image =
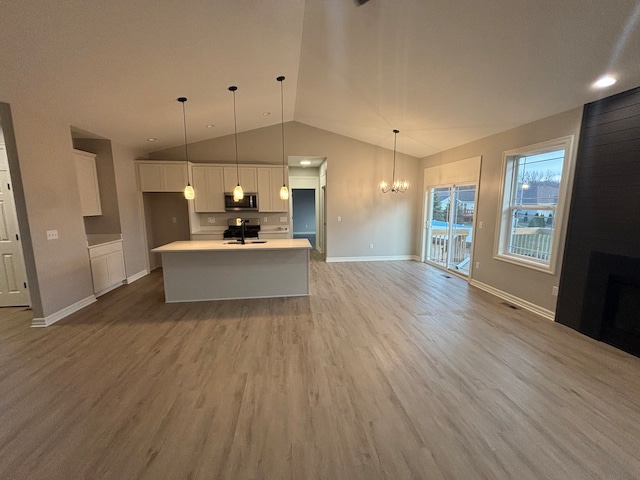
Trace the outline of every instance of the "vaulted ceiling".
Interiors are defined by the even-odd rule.
[[[421,157],[581,105],[593,100],[640,85],[640,2],[633,0],[606,2],[575,0],[498,0],[487,2],[472,0],[371,0],[360,6],[353,0],[112,0],[107,2],[14,0],[4,2],[0,16],[0,101],[24,105],[80,129],[129,146],[155,151],[183,143],[182,110],[175,98],[186,95],[189,142],[233,133],[233,102],[228,86],[237,85],[237,125],[240,132],[281,122],[279,75],[284,75],[284,117],[390,149],[393,129],[399,128],[398,151]],[[619,77],[618,83],[607,91],[594,91],[590,84],[607,71]]]

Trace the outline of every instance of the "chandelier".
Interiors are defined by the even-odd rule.
[[[408,181],[404,180],[396,180],[395,176],[396,166],[396,149],[397,135],[399,132],[399,130],[395,129],[393,130],[394,136],[393,161],[393,167],[391,184],[389,185],[386,180],[381,181],[379,186],[381,191],[384,193],[392,192],[395,193],[404,193],[408,190],[409,186]]]

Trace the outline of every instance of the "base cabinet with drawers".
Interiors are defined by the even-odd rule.
[[[94,289],[94,293],[99,296],[123,284],[126,278],[122,244],[122,240],[110,243],[89,247],[89,253]]]

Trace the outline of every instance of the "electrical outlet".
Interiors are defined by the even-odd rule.
[[[479,229],[482,229],[483,227],[483,222],[481,221],[480,220],[478,225]]]
[[[177,223],[177,219],[176,217],[172,217],[172,223],[175,223],[173,224]]]
[[[280,221],[281,223],[285,223],[287,222],[287,218],[285,215],[284,217],[280,217]]]
[[[215,217],[208,217],[207,220],[207,222],[211,224],[215,224],[216,222],[216,221]]]
[[[268,217],[263,217],[263,223],[268,223]]]
[[[475,268],[478,269],[480,268],[480,262],[478,261],[476,262],[475,263]]]
[[[558,286],[553,286],[552,289],[552,295],[554,296],[558,296]]]
[[[369,246],[370,249],[373,249],[374,248],[374,244],[372,243],[370,243]]]
[[[48,230],[47,232],[46,230],[47,240],[51,240],[58,239],[58,231],[56,230]]]
[[[338,222],[341,222],[341,216],[338,216],[337,219]]]

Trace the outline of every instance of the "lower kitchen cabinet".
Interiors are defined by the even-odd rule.
[[[89,254],[91,266],[94,292],[98,296],[104,294],[122,284],[126,278],[122,246],[122,240],[110,243],[89,247]]]

